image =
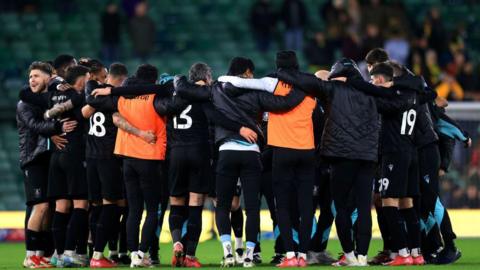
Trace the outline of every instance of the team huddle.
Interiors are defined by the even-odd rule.
[[[260,201],[265,198],[275,230],[275,255],[270,262],[282,268],[324,264],[338,266],[450,264],[460,258],[448,212],[441,204],[439,196],[439,178],[447,171],[456,139],[470,147],[471,139],[445,112],[447,102],[430,89],[421,76],[414,75],[406,68],[390,60],[384,49],[373,49],[365,57],[371,82],[365,81],[355,62],[345,58],[336,62],[329,71],[321,70],[314,74],[300,72],[296,54],[291,51],[278,51],[275,61],[277,69],[266,77],[254,79],[255,66],[251,59],[240,57],[232,58],[227,74],[213,81],[211,67],[201,62],[192,65],[187,77],[162,74],[152,65],[142,63],[131,77],[122,63],[114,63],[107,68],[98,60],[61,55],[51,62],[33,62],[29,69],[29,85],[20,91],[17,109],[17,122],[20,139],[20,164],[25,176],[25,189],[28,209],[25,224],[27,254],[23,264],[26,268],[76,267],[108,268],[123,264],[132,267],[149,267],[159,264],[159,237],[168,203],[170,207],[168,219],[173,244],[172,267],[202,267],[196,252],[202,228],[202,211],[207,198],[211,198],[215,207],[215,221],[223,251],[222,266],[253,267],[262,262],[260,243]],[[377,256],[368,261],[367,256],[372,235],[371,201],[375,206],[384,246]],[[327,251],[328,238],[334,221],[343,252],[340,258],[333,258]],[[245,211],[245,246],[243,237]],[[140,225],[145,211],[144,221],[140,233]],[[318,208],[321,216],[314,217]],[[103,255],[108,245],[108,256]]]

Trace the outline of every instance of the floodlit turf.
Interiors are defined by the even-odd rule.
[[[454,265],[442,266],[431,265],[414,267],[396,267],[393,269],[422,269],[426,270],[437,269],[480,269],[480,239],[461,239],[457,241],[458,247],[462,250],[463,254],[462,258]],[[0,244],[0,269],[22,269],[21,264],[25,255],[23,244]],[[197,254],[203,264],[207,266],[205,269],[215,269],[219,268],[219,263],[222,255],[222,251],[219,242],[215,241],[208,241],[199,245]],[[272,241],[264,241],[262,244],[264,264],[260,265],[261,269],[276,269],[268,264],[270,258],[273,254]],[[162,268],[170,268],[169,264],[171,253],[171,245],[163,244],[161,247],[161,256]],[[329,243],[329,250],[334,254],[338,253],[340,250],[338,241],[334,240]],[[370,256],[373,256],[380,247],[380,241],[374,240],[371,245],[370,250]],[[319,268],[323,269],[334,267],[322,266],[312,266],[309,268]],[[384,269],[387,267],[378,266],[376,267],[370,267],[367,269]]]

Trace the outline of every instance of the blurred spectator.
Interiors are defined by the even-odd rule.
[[[135,14],[135,8],[137,5],[139,3],[145,0],[122,0],[122,5],[124,12],[128,19],[131,19]]]
[[[386,24],[387,20],[386,16],[387,10],[387,8],[383,5],[381,0],[369,0],[368,3],[362,6],[362,17],[361,19],[362,29],[367,29],[367,25],[371,24],[376,25],[379,29],[383,29],[383,28]]]
[[[364,56],[371,50],[375,48],[383,47],[383,45],[384,41],[382,36],[381,35],[379,27],[375,24],[374,23],[370,23],[366,25],[365,36],[362,42],[362,55]]]
[[[458,81],[466,93],[467,92],[468,92],[472,94],[478,94],[480,91],[478,76],[478,71],[476,75],[475,72],[474,67],[472,62],[466,62],[462,68],[461,69],[458,75]]]
[[[395,27],[390,30],[389,37],[385,42],[384,48],[387,52],[392,60],[394,60],[403,65],[407,64],[407,60],[410,52],[410,45],[407,40],[404,33],[399,28]]]
[[[272,34],[275,29],[276,23],[276,16],[272,6],[269,0],[258,0],[252,7],[250,13],[250,22],[252,29],[253,34],[256,41],[257,49],[263,52],[267,51],[269,49],[272,38]]]
[[[445,54],[447,51],[447,42],[448,42],[446,33],[447,33],[440,15],[438,8],[434,7],[429,12],[425,20],[423,27],[423,35],[427,38],[428,42],[428,47],[434,49],[439,57],[439,64],[444,66],[445,62]]]
[[[353,31],[357,33],[358,34],[360,34],[361,28],[361,16],[362,18],[361,8],[358,2],[358,0],[348,0],[347,3],[348,8],[347,11],[350,23],[349,22],[348,29],[349,31]]]
[[[320,16],[324,21],[328,29],[334,26],[338,29],[340,35],[344,36],[350,23],[350,18],[346,8],[344,0],[332,0],[327,2],[320,7]]]
[[[115,61],[118,61],[119,55],[120,29],[121,20],[120,16],[118,12],[118,7],[115,2],[110,2],[106,7],[105,11],[102,13],[101,17],[102,31],[101,29],[102,51],[102,58],[106,64],[110,64]]]
[[[366,55],[362,55],[362,51],[361,40],[357,32],[352,30],[349,30],[347,36],[343,39],[342,46],[342,52],[343,56],[351,59],[355,61],[361,61],[365,56]]]
[[[307,15],[305,6],[302,0],[285,0],[282,5],[280,15],[285,25],[285,34],[284,32],[285,48],[288,50],[296,50],[300,51],[303,47],[303,35],[304,27],[307,21]]]
[[[153,20],[147,15],[148,6],[146,1],[142,1],[137,4],[135,8],[135,15],[130,21],[129,26],[129,30],[135,56],[142,61],[147,61],[154,48],[155,34],[155,26]]]
[[[305,48],[304,53],[306,55],[309,62],[309,69],[312,71],[317,71],[320,69],[329,69],[334,60],[333,50],[335,49],[331,41],[326,38],[325,34],[321,31],[317,31],[314,35],[313,39],[308,42]]]
[[[388,6],[387,11],[385,15],[386,17],[386,22],[382,27],[385,31],[384,35],[388,37],[389,29],[401,29],[402,34],[407,38],[410,36],[411,32],[410,22],[407,16],[407,14],[403,0],[390,0]]]

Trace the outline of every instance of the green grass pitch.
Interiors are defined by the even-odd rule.
[[[420,269],[428,270],[437,269],[480,269],[480,239],[460,239],[456,241],[458,246],[462,251],[463,255],[461,259],[453,265],[447,265],[443,266],[431,265],[412,267],[396,267],[393,269],[411,269],[409,270]],[[23,269],[21,264],[25,255],[24,245],[20,243],[5,243],[0,245],[0,269]],[[204,266],[203,269],[218,269],[222,253],[221,247],[218,241],[213,240],[199,244],[197,255]],[[273,241],[262,241],[262,248],[263,250],[262,255],[264,263],[258,266],[262,269],[277,269],[268,264],[270,258],[273,254]],[[169,264],[171,256],[171,244],[161,244],[161,268],[171,268]],[[338,253],[340,249],[339,243],[336,239],[329,242],[329,250],[334,254]],[[376,252],[381,246],[380,240],[373,240],[370,249],[370,256],[374,256]],[[324,269],[329,268],[334,269],[330,266],[310,266],[310,268],[319,268]],[[381,265],[376,267],[370,267],[367,269],[387,269]]]

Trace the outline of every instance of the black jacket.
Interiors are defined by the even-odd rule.
[[[255,131],[259,136],[259,140],[264,140],[264,136],[258,125],[262,112],[267,112],[272,111],[277,112],[290,110],[302,102],[306,95],[300,91],[293,90],[288,96],[275,96],[271,93],[234,88],[231,84],[216,82],[211,86],[195,86],[187,82],[185,76],[175,80],[175,89],[180,97],[187,99],[201,101],[211,100],[213,102],[215,109],[228,118],[245,126]],[[217,145],[228,140],[233,140],[246,141],[239,133],[217,125],[215,128],[215,141]]]
[[[19,100],[17,105],[16,116],[17,124],[19,135],[20,165],[22,169],[29,163],[41,154],[49,150],[49,141],[48,137],[62,132],[62,126],[60,122],[52,120],[43,120],[43,111],[39,108]]]
[[[346,83],[337,81],[323,81],[317,78],[312,75],[298,72],[290,72],[284,70],[277,73],[280,79],[297,86],[301,89],[319,98],[324,105],[326,114],[324,130],[320,146],[320,151],[322,156],[330,158],[343,158],[355,160],[356,159],[376,162],[378,158],[378,154],[380,123],[379,112],[384,113],[388,113],[407,109],[410,105],[410,101],[406,100],[399,101],[381,97],[375,98],[369,96],[353,87],[350,83]]]

